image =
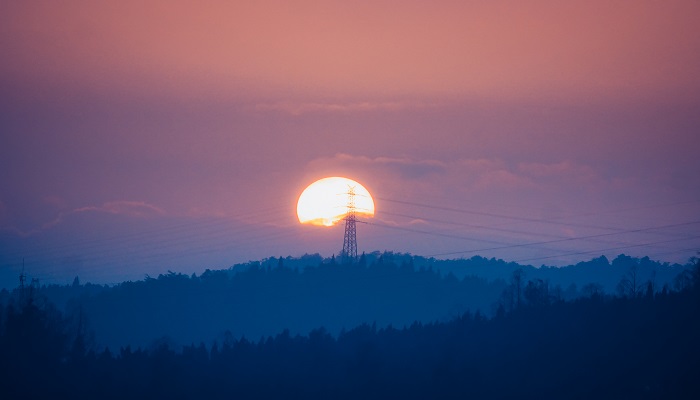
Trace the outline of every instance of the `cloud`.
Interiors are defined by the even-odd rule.
[[[530,187],[534,187],[534,183],[526,177],[505,169],[495,169],[493,170],[482,171],[474,182],[472,187],[479,190],[494,189],[504,189],[513,190]]]
[[[134,217],[146,217],[165,214],[164,210],[158,207],[145,202],[135,201],[113,201],[105,203],[101,206],[91,206],[79,208],[72,211],[71,213],[92,211],[123,215]]]
[[[255,111],[271,111],[284,113],[296,116],[309,113],[344,113],[363,112],[386,111],[399,111],[407,109],[421,109],[437,106],[434,104],[415,101],[397,101],[379,102],[365,101],[363,102],[348,102],[344,103],[340,102],[284,102],[260,103],[255,105]]]
[[[9,228],[9,230],[22,237],[27,237],[50,229],[62,223],[69,217],[76,214],[92,212],[104,213],[139,218],[145,218],[167,214],[164,210],[158,207],[142,201],[113,201],[104,203],[100,206],[88,206],[82,207],[66,212],[59,213],[57,217],[51,221],[44,224],[39,228],[27,231],[23,231],[16,228]]]
[[[492,159],[478,158],[480,159],[459,159],[451,163],[449,167],[451,179],[456,182],[459,182],[462,187],[467,188],[472,191],[483,191],[497,189],[504,190],[512,190],[522,188],[531,187],[535,184],[528,177],[520,175],[517,171],[512,170],[504,161],[496,158]]]
[[[593,167],[566,160],[550,163],[530,163],[510,164],[499,158],[461,158],[452,160],[420,159],[405,157],[374,157],[360,156],[344,153],[338,153],[331,157],[324,157],[311,161],[307,166],[309,174],[330,176],[334,175],[347,176],[361,182],[379,197],[402,198],[419,198],[439,202],[443,199],[452,198],[469,199],[469,201],[492,204],[495,195],[505,203],[510,203],[509,199],[517,198],[523,202],[535,204],[545,196],[551,204],[547,207],[554,207],[554,203],[569,203],[585,195],[611,189],[612,182],[604,180]]]
[[[561,162],[552,164],[536,163],[522,163],[517,166],[518,171],[525,175],[538,179],[564,178],[569,179],[573,179],[579,182],[590,181],[597,179],[597,174],[593,168],[589,166],[575,164],[570,161],[563,161]]]
[[[338,93],[497,94],[535,95],[553,90],[580,97],[594,91],[613,93],[630,87],[651,90],[670,87],[698,89],[697,29],[693,15],[698,15],[698,2],[634,2],[633,6],[621,7],[610,1],[568,2],[552,1],[516,2],[505,6],[499,2],[400,2],[390,1],[368,2],[279,2],[272,13],[267,2],[223,2],[205,7],[193,2],[45,2],[38,6],[32,2],[3,2],[2,27],[3,76],[31,82],[40,78],[98,87],[147,88],[151,92],[162,86],[175,91],[267,91]]]
[[[601,177],[594,168],[567,160],[555,163],[522,163],[512,166],[497,158],[458,159],[450,161],[443,161],[432,159],[417,159],[405,157],[376,157],[358,156],[345,153],[338,153],[333,156],[316,159],[307,164],[307,169],[346,169],[371,170],[375,173],[392,175],[396,178],[411,179],[432,179],[438,176],[457,178],[457,182],[473,187],[481,188],[494,187],[510,188],[517,187],[533,187],[563,179],[569,182],[580,184],[592,183],[600,181]]]
[[[437,160],[418,160],[409,158],[383,157],[378,157],[356,156],[344,153],[338,153],[332,157],[323,158],[317,159],[309,163],[308,169],[320,168],[355,169],[362,170],[383,175],[389,175],[411,180],[421,179],[433,175],[443,174],[447,168],[447,164]]]

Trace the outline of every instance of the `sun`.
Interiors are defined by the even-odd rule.
[[[297,215],[300,222],[304,224],[331,226],[341,220],[348,214],[350,197],[349,191],[353,189],[354,193],[355,213],[362,216],[373,217],[375,211],[374,202],[368,190],[358,182],[344,177],[328,177],[316,181],[309,185],[300,195],[297,205]]]

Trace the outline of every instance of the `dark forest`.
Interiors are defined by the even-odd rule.
[[[210,271],[199,277],[173,274],[107,287],[76,282],[65,287],[26,287],[4,292],[0,331],[0,391],[10,398],[153,398],[478,398],[696,398],[700,393],[700,345],[700,262],[681,267],[667,284],[658,279],[642,279],[644,259],[632,259],[632,268],[622,273],[614,291],[605,291],[603,284],[587,284],[579,291],[574,283],[565,289],[537,276],[534,270],[511,265],[507,279],[488,279],[425,268],[425,259],[403,255],[376,254],[355,265],[341,265],[332,260],[320,260],[320,265],[297,268],[311,259],[272,259],[223,271]],[[95,307],[124,326],[116,333],[136,337],[151,331],[138,325],[162,325],[163,334],[143,343],[108,346],[93,327]],[[232,327],[208,338],[186,343],[174,339],[183,325],[205,325],[217,319]],[[240,312],[246,308],[260,320],[290,324],[308,314],[295,330],[281,329],[271,335],[245,335],[265,324]],[[493,299],[487,310],[476,308],[460,312],[454,301],[474,304],[473,299]],[[396,324],[381,317],[403,309],[403,324]],[[219,296],[236,292],[252,301],[245,304],[232,303],[236,298]],[[125,312],[109,302],[115,298],[131,311],[130,319],[119,315]],[[336,322],[331,328],[321,323],[303,333],[299,331],[315,321]],[[203,304],[216,301],[227,306],[208,311]],[[295,293],[306,293],[308,298],[288,297]],[[231,314],[242,321],[237,330]]]

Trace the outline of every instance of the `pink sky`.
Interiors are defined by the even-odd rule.
[[[247,2],[26,2],[0,4],[0,226],[0,286],[14,285],[21,258],[45,280],[63,282],[78,273],[93,280],[133,279],[170,269],[191,272],[271,256],[338,252],[343,230],[300,227],[294,221],[295,200],[306,185],[326,175],[343,175],[362,182],[378,199],[376,225],[358,227],[361,250],[393,250],[448,257],[483,255],[555,266],[621,252],[682,263],[700,247],[700,224],[680,225],[700,219],[699,139],[700,69],[700,2],[688,1],[501,2],[497,1]],[[562,243],[533,244],[564,237],[573,239]],[[620,234],[585,239],[608,231]]]

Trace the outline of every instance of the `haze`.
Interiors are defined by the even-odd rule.
[[[556,266],[621,253],[683,263],[700,248],[700,160],[698,153],[700,66],[700,4],[694,1],[480,2],[419,2],[415,1],[202,3],[196,2],[31,2],[2,2],[0,14],[0,287],[14,287],[22,264],[46,283],[67,283],[77,274],[83,281],[112,282],[172,270],[188,273],[271,256],[339,252],[343,228],[320,230],[296,224],[295,202],[306,184],[324,176],[347,176],[368,186],[377,200],[376,225],[358,225],[359,250],[393,250],[443,258],[481,256]]]

